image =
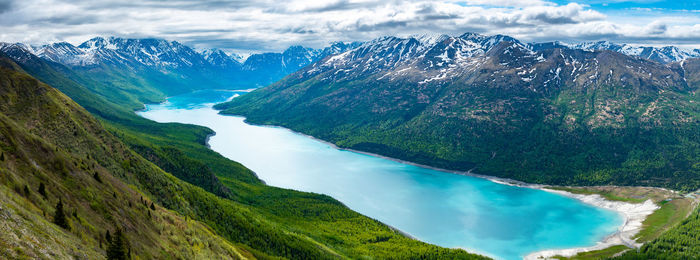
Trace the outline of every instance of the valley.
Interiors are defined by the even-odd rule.
[[[61,42],[42,46],[0,43],[2,66],[1,141],[3,237],[3,258],[109,258],[116,250],[132,258],[148,259],[174,256],[178,258],[287,259],[511,259],[553,257],[637,259],[664,256],[674,259],[697,255],[698,198],[691,192],[700,188],[698,83],[700,79],[698,50],[619,45],[607,42],[573,44],[553,43],[524,43],[510,36],[466,33],[459,36],[425,35],[402,37],[387,36],[364,42],[336,43],[318,49],[293,46],[280,53],[253,54],[245,59],[216,49],[197,50],[172,40],[96,37],[76,46]]]
[[[279,128],[245,125],[243,118],[218,115],[210,106],[218,100],[197,103],[193,96],[213,96],[206,93],[195,93],[172,97],[163,105],[151,105],[139,115],[160,122],[178,122],[205,126],[218,133],[209,139],[210,148],[222,155],[236,160],[252,170],[268,185],[329,195],[356,211],[394,227],[420,240],[451,248],[467,248],[500,259],[517,259],[535,251],[553,248],[582,247],[589,246],[611,234],[624,222],[616,212],[597,209],[574,200],[540,191],[498,184],[487,180],[407,165],[370,156],[340,150]],[[539,237],[537,244],[524,243],[532,237]],[[245,95],[246,93],[229,92],[229,95]],[[518,222],[522,218],[531,219],[528,223]]]

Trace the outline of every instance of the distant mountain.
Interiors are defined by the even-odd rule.
[[[555,184],[610,184],[663,186],[678,189],[697,189],[700,185],[695,166],[700,162],[700,99],[696,94],[700,86],[700,59],[688,59],[680,63],[660,63],[621,53],[625,49],[589,51],[606,45],[561,48],[561,42],[534,46],[503,35],[488,36],[468,33],[460,36],[428,35],[403,38],[387,36],[375,39],[343,53],[326,57],[275,83],[218,106],[224,113],[244,115],[252,123],[280,125],[347,147],[434,166],[458,170],[474,170],[479,173],[533,182]]]
[[[342,52],[355,47],[359,44],[337,42],[325,48],[313,49],[295,45],[280,53],[251,54],[245,61],[235,53],[228,54],[219,49],[206,49],[197,51],[176,41],[169,41],[161,39],[129,39],[114,37],[96,37],[77,46],[64,42],[54,43],[41,46],[32,46],[20,43],[14,44],[0,43],[0,49],[14,48],[17,55],[23,52],[37,56],[48,61],[64,65],[76,70],[90,73],[97,69],[101,75],[112,82],[126,81],[148,86],[169,95],[192,90],[194,85],[209,88],[248,88],[267,85],[325,56]],[[129,75],[131,71],[138,71],[137,75]],[[113,71],[118,73],[111,73],[107,71]]]
[[[263,86],[274,82],[320,59],[330,55],[341,53],[359,46],[360,43],[356,42],[347,44],[342,42],[335,42],[331,46],[321,49],[313,49],[300,46],[292,46],[281,53],[270,53],[254,54],[248,57],[243,64],[242,69],[253,86]]]
[[[599,41],[597,42],[589,42],[574,44],[567,44],[559,42],[551,42],[530,44],[531,49],[536,51],[539,50],[554,48],[564,48],[577,49],[589,51],[605,50],[609,50],[625,54],[625,55],[636,56],[663,63],[679,62],[691,58],[700,58],[700,49],[686,50],[674,46],[656,47],[633,46],[628,44],[618,44],[607,41]]]
[[[211,65],[232,71],[239,70],[242,65],[240,61],[241,57],[236,54],[227,55],[224,51],[217,49],[206,49],[199,52],[205,60]]]
[[[237,60],[240,56],[213,49],[202,50],[198,51],[177,42],[158,39],[128,39],[112,37],[107,38],[97,37],[76,46],[64,42],[37,46],[32,46],[20,43],[0,43],[0,51],[5,53],[25,68],[33,72],[46,74],[48,70],[57,73],[65,72],[70,78],[111,101],[128,104],[130,109],[140,109],[143,103],[160,102],[167,96],[180,94],[200,89],[244,89],[267,85],[327,55],[338,53],[354,46],[353,44],[335,43],[327,48],[315,50],[298,46],[291,47],[282,53],[271,53],[260,55],[253,55],[243,64]]]

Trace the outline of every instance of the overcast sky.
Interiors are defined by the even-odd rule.
[[[569,42],[600,40],[651,45],[680,45],[700,47],[700,5],[694,1],[618,0],[606,1],[530,0],[491,0],[435,1],[409,0],[400,1],[350,0],[300,1],[268,0],[249,1],[237,0],[142,0],[138,1],[96,0],[0,0],[0,41],[39,44],[61,41],[77,44],[96,36],[153,37],[179,41],[198,48],[220,48],[230,52],[251,53],[266,51],[279,51],[291,45],[299,44],[311,47],[321,47],[333,41],[363,41],[385,35],[404,36],[421,33],[440,33],[459,35],[465,32],[474,32],[486,34],[506,34],[527,42],[558,40]]]

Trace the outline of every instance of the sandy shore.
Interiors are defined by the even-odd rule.
[[[598,242],[594,246],[578,248],[546,250],[532,253],[526,256],[525,259],[544,259],[559,255],[568,257],[573,256],[579,253],[604,249],[616,245],[625,245],[629,247],[638,248],[643,244],[634,241],[634,236],[641,230],[643,221],[659,207],[650,200],[640,203],[635,204],[631,203],[607,200],[597,194],[589,195],[575,194],[564,191],[542,188],[542,190],[563,195],[577,199],[585,203],[598,207],[616,211],[624,217],[624,224],[613,234]]]

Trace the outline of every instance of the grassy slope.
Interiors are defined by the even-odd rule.
[[[643,228],[635,237],[638,242],[645,243],[657,238],[673,227],[680,223],[688,217],[694,208],[693,200],[685,198],[678,198],[674,199],[670,199],[667,201],[663,201],[659,202],[661,207],[643,221]]]
[[[114,152],[115,157],[121,157],[120,153],[127,152],[117,143],[109,142],[109,136],[91,116],[62,94],[23,73],[8,60],[0,57],[0,144],[0,214],[3,220],[0,228],[1,258],[39,258],[43,259],[66,258],[98,259],[104,257],[106,246],[105,234],[108,230],[113,234],[117,228],[124,229],[130,242],[132,256],[143,258],[239,258],[250,253],[215,235],[211,229],[198,222],[187,220],[174,212],[158,207],[153,211],[145,205],[151,202],[143,193],[111,175],[116,172],[100,160],[92,157],[104,155],[105,149]],[[63,201],[70,228],[66,230],[50,223],[58,200]],[[38,191],[41,184],[45,187],[45,196]]]
[[[459,258],[464,259],[479,258],[462,250],[446,249],[420,242],[406,237],[384,225],[350,210],[330,197],[281,189],[265,186],[248,170],[239,164],[229,160],[203,146],[204,137],[212,131],[202,127],[177,124],[160,124],[137,117],[132,112],[113,107],[112,103],[92,102],[94,113],[105,119],[102,123],[110,132],[139,154],[121,158],[113,155],[108,158],[100,158],[117,171],[117,175],[143,191],[165,207],[205,223],[230,241],[251,246],[249,250],[261,258],[266,256],[259,252],[291,258],[326,258],[335,256],[379,258]],[[178,180],[143,160],[141,155],[180,178],[199,185],[220,196],[215,196]],[[51,77],[41,78],[47,82],[57,82],[56,86],[60,89],[68,85],[80,89],[80,84],[60,77],[60,73]],[[87,94],[84,99],[91,101]]]
[[[673,227],[658,238],[648,242],[638,250],[631,250],[614,259],[697,259],[700,255],[700,228],[700,208],[696,208],[690,216],[678,224]]]

